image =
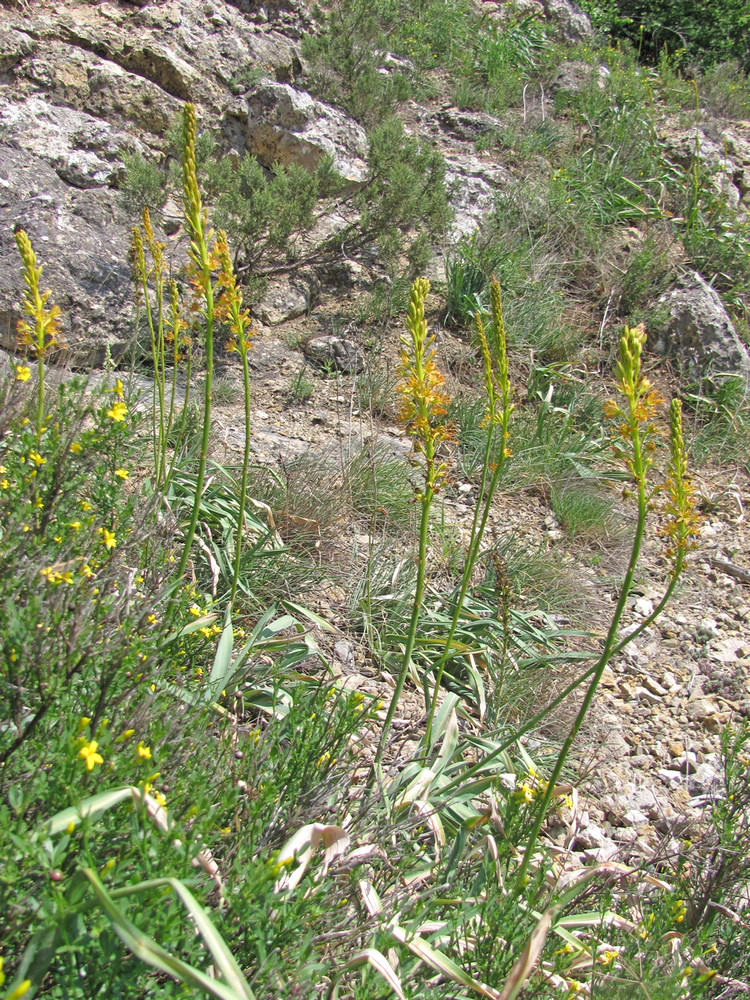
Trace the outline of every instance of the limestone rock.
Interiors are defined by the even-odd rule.
[[[678,282],[676,287],[659,299],[658,306],[667,311],[668,320],[652,348],[659,353],[676,356],[693,377],[700,378],[731,373],[741,375],[750,381],[750,355],[740,339],[719,295],[697,272],[688,272]]]
[[[446,159],[445,183],[449,193],[449,198],[455,213],[451,228],[450,241],[456,243],[462,238],[471,235],[494,209],[497,192],[512,184],[512,176],[507,169],[494,163],[482,160],[473,155],[448,155]]]
[[[610,73],[606,66],[595,68],[588,63],[580,60],[563,61],[558,68],[557,72],[549,87],[549,93],[555,93],[559,91],[576,93],[586,88],[594,78],[599,89],[605,90]]]
[[[363,366],[360,352],[354,342],[334,335],[324,335],[310,339],[305,347],[305,355],[315,363],[320,365],[349,373],[361,372]]]
[[[15,226],[22,226],[28,233],[40,264],[44,267],[42,286],[52,290],[51,302],[61,306],[63,331],[69,349],[53,356],[53,360],[79,366],[102,365],[108,349],[115,359],[131,345],[134,331],[132,287],[128,263],[129,227],[120,210],[115,195],[107,189],[76,190],[64,183],[48,163],[26,151],[0,145],[0,344],[11,349],[16,343],[16,323],[21,314],[23,276],[13,234]]]
[[[40,97],[31,97],[18,103],[9,103],[0,108],[0,127],[12,135],[14,145],[46,161],[67,184],[77,188],[115,186],[125,169],[121,157],[123,153],[136,151],[145,152],[145,148],[137,139],[118,131],[106,122],[78,110],[55,106]]]
[[[541,0],[542,7],[548,20],[554,23],[565,40],[575,42],[593,38],[593,30],[589,17],[574,0]]]
[[[29,35],[22,31],[10,28],[0,35],[0,72],[4,73],[9,71],[22,59],[31,54],[36,46],[35,42]]]
[[[285,84],[268,82],[261,84],[232,106],[227,115],[229,128],[233,120],[238,125],[247,150],[265,166],[296,164],[314,172],[325,155],[331,156],[335,170],[355,187],[366,181],[368,144],[366,134],[360,125],[340,111],[316,100],[308,94]]]
[[[293,277],[285,276],[271,281],[255,311],[261,321],[273,326],[306,314],[311,307],[318,289],[317,281],[309,275],[300,272]]]
[[[438,112],[435,116],[435,121],[443,132],[461,141],[474,142],[483,136],[494,133],[503,127],[502,120],[484,112],[476,112],[461,110],[455,107],[449,107]]]

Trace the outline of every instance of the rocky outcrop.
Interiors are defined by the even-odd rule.
[[[27,230],[43,270],[42,286],[53,291],[51,301],[61,306],[62,331],[69,347],[56,356],[56,361],[84,367],[103,364],[108,351],[115,360],[126,350],[134,334],[134,306],[128,262],[129,228],[112,191],[99,186],[86,189],[71,186],[44,160],[25,149],[0,148],[0,344],[10,349],[16,345],[16,324],[21,315],[22,284],[19,259],[13,233],[17,226]]]
[[[558,30],[560,34],[567,42],[578,42],[593,38],[593,30],[589,17],[574,0],[541,0],[541,5],[545,16]]]
[[[512,176],[507,169],[497,164],[470,154],[446,155],[446,167],[445,180],[454,214],[449,242],[458,242],[461,238],[469,236],[479,228],[487,215],[493,211],[497,193],[512,184]]]
[[[696,272],[689,272],[678,281],[676,287],[659,299],[657,307],[666,312],[667,318],[652,348],[660,353],[675,355],[688,373],[695,379],[736,373],[750,381],[750,355],[740,339],[718,293]]]
[[[297,164],[313,173],[326,155],[330,156],[337,173],[354,186],[364,183],[367,176],[367,136],[362,127],[340,111],[314,99],[308,94],[285,84],[268,82],[257,86],[231,108],[227,117],[237,122],[247,150],[265,166]]]
[[[13,65],[16,86],[22,93],[45,90],[54,102],[134,122],[159,144],[163,137],[163,114],[173,101],[191,100],[217,115],[226,103],[228,89],[240,93],[250,85],[244,82],[264,74],[291,81],[300,67],[296,44],[275,30],[260,26],[229,4],[202,4],[191,0],[169,0],[139,7],[125,2],[88,3],[71,2],[56,6],[36,5],[24,19],[7,11],[0,12],[0,28],[13,33],[0,50],[0,59]]]
[[[314,275],[308,272],[299,272],[293,277],[285,276],[272,280],[266,289],[255,311],[261,321],[272,326],[303,315],[309,311],[320,286]]]
[[[576,93],[586,88],[594,80],[597,87],[602,90],[606,89],[608,79],[611,71],[605,66],[593,67],[588,63],[580,60],[563,61],[559,66],[556,74],[549,86],[549,93],[553,94],[559,91],[571,93]]]
[[[125,171],[122,155],[147,152],[144,144],[130,134],[118,130],[104,120],[82,111],[53,105],[42,97],[31,96],[17,103],[9,103],[0,108],[0,126],[12,139],[13,145],[44,161],[54,169],[60,179],[74,188],[116,187]]]

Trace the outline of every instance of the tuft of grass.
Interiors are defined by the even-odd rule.
[[[311,398],[315,393],[315,382],[307,376],[307,365],[303,364],[296,376],[293,377],[290,383],[289,393],[292,400],[300,402],[305,402]]]

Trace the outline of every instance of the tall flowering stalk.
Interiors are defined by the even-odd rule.
[[[453,639],[480,550],[495,491],[507,459],[511,454],[508,444],[510,419],[514,408],[512,401],[512,388],[509,377],[506,337],[502,308],[501,287],[493,277],[490,287],[493,324],[491,342],[488,338],[479,311],[475,315],[475,328],[483,359],[485,396],[487,401],[484,423],[488,430],[479,491],[479,500],[475,507],[469,546],[465,562],[459,594],[455,604],[451,625],[441,654],[435,665],[436,676],[431,699],[425,682],[425,692],[427,719],[424,745],[429,747],[440,685],[446,663],[449,658]],[[501,444],[499,456],[493,468],[491,459],[493,447],[499,432]],[[491,469],[492,473],[488,489],[487,482]]]
[[[203,422],[193,508],[177,573],[178,578],[184,575],[195,534],[204,484],[208,452],[211,421],[213,370],[213,339],[215,318],[213,276],[218,264],[215,254],[208,251],[211,235],[197,180],[195,152],[196,136],[196,115],[194,106],[188,102],[183,109],[183,203],[186,228],[190,241],[188,255],[190,260],[189,275],[194,294],[194,309],[202,314],[205,325],[205,345],[206,365]]]
[[[139,225],[132,229],[131,252],[136,278],[140,285],[151,342],[151,350],[154,373],[154,394],[152,410],[152,430],[156,485],[161,485],[166,459],[166,445],[167,429],[165,425],[165,380],[164,279],[165,268],[163,255],[164,245],[155,239],[148,208],[143,208],[143,233]],[[153,312],[149,292],[149,280],[152,276],[154,281],[156,317]],[[151,267],[147,264],[143,236],[144,232],[151,257]]]
[[[43,266],[37,266],[37,259],[28,236],[24,230],[20,230],[14,235],[23,264],[23,270],[26,287],[23,306],[24,312],[31,322],[23,318],[19,319],[17,325],[17,341],[19,349],[30,353],[36,357],[38,370],[38,394],[36,427],[39,436],[44,426],[44,363],[47,355],[61,346],[60,323],[60,311],[57,305],[46,307],[52,291],[40,292],[40,280],[43,270]],[[28,368],[24,375],[28,379]],[[22,378],[20,370],[17,377]]]
[[[165,339],[172,349],[172,377],[169,408],[166,425],[165,440],[165,451],[174,420],[178,365],[181,357],[181,348],[186,348],[187,355],[184,398],[178,438],[164,482],[165,487],[171,481],[178,455],[180,445],[184,440],[189,400],[192,363],[192,339],[184,332],[186,324],[183,318],[177,283],[173,278],[169,283],[169,318],[165,333]]]
[[[600,657],[588,673],[591,679],[577,716],[561,749],[538,808],[517,875],[516,885],[518,890],[522,888],[537,839],[562,769],[592,702],[605,668],[612,656],[656,619],[669,599],[684,565],[685,557],[698,530],[698,517],[688,476],[679,401],[672,401],[670,413],[670,458],[664,490],[667,494],[665,534],[670,542],[668,550],[672,563],[669,583],[664,596],[652,613],[626,640],[617,643],[617,632],[632,584],[642,544],[648,505],[658,490],[648,491],[648,470],[652,463],[657,431],[653,421],[656,408],[661,401],[641,369],[641,355],[646,336],[643,325],[633,328],[625,327],[620,342],[615,385],[625,402],[610,401],[605,408],[606,415],[620,422],[614,452],[629,474],[637,503],[637,520],[630,560],[621,588],[619,598]]]
[[[419,613],[424,594],[429,516],[432,501],[445,476],[447,468],[437,455],[439,444],[450,437],[450,430],[442,419],[447,411],[448,397],[443,389],[444,378],[435,365],[433,346],[434,338],[429,336],[425,318],[424,305],[430,286],[426,279],[417,279],[412,286],[406,322],[407,336],[401,336],[402,350],[399,371],[401,378],[398,389],[401,400],[400,420],[413,440],[413,448],[423,472],[424,485],[418,496],[421,506],[417,576],[411,619],[402,664],[388,709],[374,763],[376,770],[380,764],[398,702],[402,692],[414,649]]]
[[[227,351],[239,351],[243,373],[244,407],[244,441],[243,464],[235,548],[235,559],[230,602],[230,606],[234,601],[238,582],[241,557],[241,548],[247,492],[247,478],[250,449],[250,392],[248,358],[248,351],[251,345],[252,329],[249,311],[243,308],[242,294],[237,285],[225,234],[221,230],[217,236],[215,250],[220,262],[218,285],[224,291],[216,307],[216,316],[229,323],[231,336],[226,346]]]

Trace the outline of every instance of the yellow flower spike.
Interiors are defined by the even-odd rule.
[[[24,313],[31,319],[33,326],[26,319],[20,319],[17,325],[18,347],[29,349],[41,361],[51,351],[60,346],[60,311],[58,306],[46,307],[51,291],[39,292],[39,282],[43,270],[42,266],[37,266],[37,259],[28,236],[24,230],[19,230],[14,237],[23,263],[24,277],[27,288],[24,300]]]
[[[172,279],[169,284],[170,304],[170,326],[166,333],[166,339],[174,344],[174,349],[175,361],[179,357],[180,335],[185,326],[181,313],[178,288],[176,281]]]
[[[680,400],[673,399],[670,408],[670,458],[667,468],[666,492],[668,498],[664,510],[666,521],[660,532],[670,541],[666,553],[672,560],[676,571],[680,568],[688,551],[696,546],[695,539],[699,533],[701,519],[696,507],[696,500],[689,475],[682,428],[682,405]]]
[[[500,390],[503,396],[504,406],[508,408],[508,416],[513,408],[510,402],[512,390],[509,378],[509,369],[507,353],[507,341],[502,306],[501,284],[493,277],[490,284],[490,292],[493,320],[494,361],[497,368],[497,379]]]
[[[408,434],[414,438],[414,451],[424,455],[425,488],[429,496],[437,491],[447,472],[445,464],[435,462],[438,444],[451,437],[450,429],[439,419],[446,414],[449,398],[443,390],[444,378],[435,365],[432,347],[434,339],[428,336],[424,305],[431,284],[425,279],[417,278],[412,286],[406,321],[408,337],[401,336],[402,351],[399,372],[401,378],[397,390],[401,398],[400,419]]]
[[[134,226],[131,231],[132,235],[131,246],[131,252],[134,268],[142,282],[146,282],[148,274],[141,231],[139,226]],[[135,286],[139,287],[137,281]]]
[[[79,756],[85,761],[86,769],[92,771],[96,764],[103,764],[103,757],[97,752],[98,748],[98,744],[96,740],[86,743],[79,749]]]

